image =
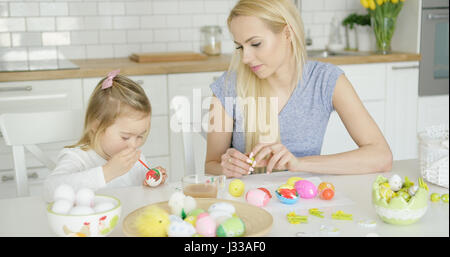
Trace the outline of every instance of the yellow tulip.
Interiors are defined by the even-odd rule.
[[[380,7],[384,2],[384,0],[376,0],[377,3]]]
[[[360,0],[361,5],[365,8],[369,8],[369,5],[368,0]]]
[[[369,1],[369,6],[371,10],[375,10],[376,8],[376,6],[374,0],[369,0],[370,2]]]
[[[393,4],[397,4],[399,0],[391,0]]]

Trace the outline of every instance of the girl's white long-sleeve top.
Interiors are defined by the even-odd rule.
[[[53,194],[56,188],[62,184],[68,184],[76,191],[81,188],[89,188],[95,191],[98,189],[105,187],[118,187],[142,185],[145,178],[145,175],[148,170],[140,162],[136,162],[134,166],[125,174],[106,183],[103,172],[103,166],[108,162],[104,159],[93,150],[84,151],[84,150],[77,148],[64,148],[59,154],[57,158],[57,166],[46,179],[44,183],[44,189],[43,196],[46,201],[49,202],[53,201]],[[140,159],[147,164],[145,157],[142,153]]]

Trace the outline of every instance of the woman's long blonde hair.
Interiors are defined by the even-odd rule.
[[[290,39],[292,44],[292,52],[295,58],[297,83],[295,85],[300,81],[306,57],[306,49],[304,41],[304,30],[302,21],[298,10],[293,2],[289,0],[240,0],[231,11],[227,20],[229,31],[232,19],[237,16],[251,16],[259,18],[275,33],[281,33],[286,26],[289,30]],[[236,73],[236,88],[238,99],[254,99],[256,110],[247,109],[243,110],[246,144],[246,153],[250,152],[257,143],[261,142],[261,138],[268,133],[261,130],[261,128],[267,127],[266,121],[270,120],[271,130],[276,129],[275,137],[271,136],[271,141],[280,141],[278,117],[278,105],[276,109],[275,121],[270,119],[268,109],[258,105],[258,100],[262,97],[266,99],[266,106],[268,106],[270,95],[269,88],[265,85],[266,81],[258,78],[251,70],[248,65],[244,64],[241,60],[241,51],[235,50],[232,57],[228,74]],[[253,113],[255,117],[247,117]]]
[[[110,126],[114,123],[117,117],[131,111],[135,114],[142,114],[142,116],[151,115],[152,108],[150,102],[143,89],[140,85],[125,76],[118,75],[113,78],[111,87],[102,90],[102,83],[107,77],[104,78],[98,83],[90,97],[85,117],[83,134],[80,140],[76,144],[69,146],[65,146],[68,148],[79,147],[84,150],[94,149],[99,151],[99,139],[101,134]],[[149,130],[143,139],[147,138]]]

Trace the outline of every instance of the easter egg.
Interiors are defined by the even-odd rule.
[[[245,197],[245,198],[248,203],[258,207],[261,207],[266,206],[270,199],[270,194],[267,194],[266,191],[258,189],[252,189],[248,191]]]
[[[208,208],[208,212],[210,213],[216,211],[221,211],[231,214],[229,215],[233,215],[235,212],[236,211],[234,206],[232,204],[224,202],[218,202],[213,204]]]
[[[95,213],[98,213],[107,211],[112,209],[116,206],[113,203],[109,202],[104,202],[100,203],[96,205],[95,205],[94,209]]]
[[[445,203],[448,203],[449,201],[449,194],[444,194],[441,196],[441,200]]]
[[[407,192],[403,191],[400,191],[396,194],[405,200],[407,202],[409,201],[411,197]]]
[[[61,199],[57,200],[53,203],[52,208],[51,210],[56,213],[61,214],[68,214],[72,208],[73,207],[73,203],[65,199]]]
[[[232,217],[233,215],[228,212],[223,211],[219,210],[218,211],[214,211],[209,213],[210,215],[214,220],[216,224],[216,226],[218,226],[224,222],[226,220]]]
[[[198,214],[206,212],[205,211],[205,210],[198,208],[196,209],[195,209],[188,213],[188,216],[192,216],[196,218]]]
[[[295,197],[291,198],[284,197],[283,195],[282,195],[277,191],[275,191],[275,194],[280,201],[281,203],[286,204],[293,204],[297,202],[299,198],[297,194]],[[285,193],[284,195],[286,195]]]
[[[194,226],[195,226],[196,222],[196,216],[187,216],[184,220],[184,221],[189,223]]]
[[[159,185],[162,181],[162,177],[163,177],[161,173],[158,169],[150,169],[146,174],[145,180],[147,184],[151,187],[155,187]]]
[[[391,189],[395,192],[399,191],[402,187],[403,183],[401,177],[399,175],[395,174],[389,178],[389,184]]]
[[[297,181],[302,180],[304,179],[300,177],[292,177],[288,179],[286,183],[287,185],[294,186]]]
[[[245,231],[245,225],[243,221],[239,218],[237,217],[233,217],[228,219],[224,222],[218,227],[216,232],[218,237],[238,237],[244,235]]]
[[[439,202],[440,200],[440,195],[436,193],[432,193],[430,197],[430,200],[433,202]]]
[[[76,205],[80,206],[87,206],[92,207],[94,204],[94,200],[95,196],[94,191],[88,188],[82,188],[78,190],[75,197]]]
[[[334,190],[330,189],[331,188],[327,188],[323,190],[319,193],[319,197],[324,200],[331,200],[334,196]]]
[[[231,181],[229,185],[229,191],[230,195],[234,196],[235,197],[239,197],[243,194],[245,189],[245,185],[243,181],[239,179],[235,179]]]
[[[53,196],[54,201],[61,200],[59,199],[64,199],[73,203],[75,202],[75,192],[73,188],[69,185],[65,184],[60,184],[55,190]]]
[[[333,190],[334,192],[335,190],[335,189],[334,185],[328,182],[322,182],[322,184],[321,182],[317,188],[318,190],[319,191],[329,188]]]
[[[181,222],[171,222],[167,230],[167,233],[169,237],[190,237],[196,233],[196,231],[192,224],[191,224],[187,222],[183,221]]]
[[[207,213],[202,213],[197,216],[196,226],[195,226],[197,233],[203,236],[208,237],[213,237],[215,236],[216,228],[216,224],[213,218]]]
[[[395,196],[395,194],[393,190],[391,190],[390,185],[387,183],[383,183],[385,184],[381,184],[379,191],[380,193],[380,197],[384,199],[388,202],[392,199],[391,198]]]
[[[80,205],[82,206],[76,206],[71,209],[69,213],[71,215],[89,215],[94,213],[94,211],[91,207],[87,206]]]
[[[311,182],[307,180],[300,180],[295,183],[295,188],[301,198],[308,199],[314,198],[317,194],[317,189],[315,185]]]
[[[272,196],[269,191],[270,190],[268,190],[265,188],[261,187],[257,189],[264,191],[269,197],[270,198],[272,198]]]

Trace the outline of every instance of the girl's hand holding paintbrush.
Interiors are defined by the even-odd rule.
[[[132,148],[126,148],[118,153],[111,157],[108,161],[103,167],[103,173],[105,178],[105,182],[107,183],[115,178],[123,175],[129,171],[135,164],[139,159],[141,154],[141,150]]]

